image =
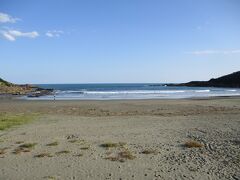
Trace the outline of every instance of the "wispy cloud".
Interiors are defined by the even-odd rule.
[[[60,37],[60,34],[61,36],[64,32],[60,30],[50,30],[52,31],[47,31],[45,34],[46,36],[51,38],[54,37]]]
[[[14,23],[19,20],[21,19],[18,18],[14,18],[11,16],[7,14],[3,13],[0,12],[0,23]]]
[[[201,55],[206,55],[221,54],[225,55],[232,54],[236,54],[240,53],[240,49],[235,49],[233,50],[207,50],[195,51],[185,52],[186,54]]]
[[[21,19],[13,17],[11,15],[4,13],[0,12],[0,38],[1,37],[9,41],[14,41],[18,38],[24,37],[27,38],[35,38],[39,36],[39,33],[36,31],[27,32],[23,32],[18,30],[14,30],[11,28],[5,27],[7,26],[2,26],[1,24],[12,23],[17,23],[15,22]],[[48,30],[50,31],[46,31],[45,35],[50,38],[59,37],[65,33],[61,30]]]
[[[11,41],[15,41],[17,38],[22,37],[31,38],[35,38],[39,36],[39,33],[37,31],[27,32],[23,32],[16,30],[10,30],[6,31],[0,31],[0,34],[7,40]]]

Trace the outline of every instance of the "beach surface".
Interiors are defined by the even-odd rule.
[[[156,100],[81,101],[31,101],[0,98],[0,114],[15,114],[36,115],[35,120],[25,124],[0,131],[0,179],[14,180],[19,179],[117,179],[203,179],[240,179],[240,97],[225,97],[220,98],[200,99]]]

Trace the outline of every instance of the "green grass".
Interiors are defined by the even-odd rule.
[[[14,114],[14,115],[12,114],[0,113],[0,131],[3,130],[13,127],[24,124],[30,122],[37,117],[35,116],[37,115],[30,114],[32,115],[20,114]]]

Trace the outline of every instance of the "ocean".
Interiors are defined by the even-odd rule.
[[[240,96],[240,88],[222,88],[200,87],[182,87],[166,86],[162,84],[150,84],[146,83],[136,84],[132,84],[37,84],[37,86],[44,88],[49,88],[54,89],[55,98],[57,100],[103,100],[126,99],[171,99],[194,98],[206,97],[223,96]],[[26,97],[27,99],[32,100],[54,100],[54,95],[47,95],[49,96],[44,96],[33,98]]]

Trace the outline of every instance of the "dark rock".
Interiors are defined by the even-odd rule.
[[[168,86],[181,86],[198,87],[223,87],[236,88],[240,88],[240,71],[239,71],[231,74],[220,77],[215,79],[211,79],[208,81],[192,81],[187,83],[175,84],[165,84]]]

